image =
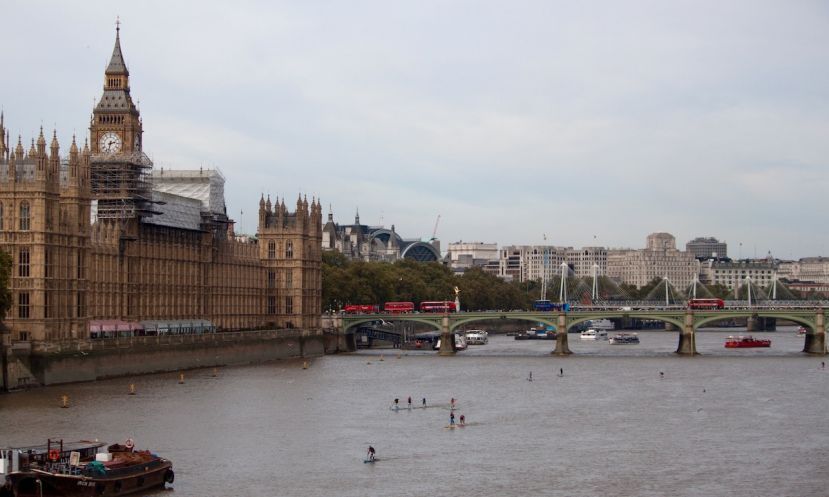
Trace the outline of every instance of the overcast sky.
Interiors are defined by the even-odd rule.
[[[643,247],[648,233],[664,230],[675,235],[680,246],[695,236],[715,236],[729,243],[729,255],[795,257],[829,254],[829,3],[822,1],[432,1],[294,1],[290,2],[114,1],[57,2],[5,0],[2,6],[0,100],[10,132],[30,140],[41,124],[50,131],[55,126],[65,152],[74,133],[86,137],[94,100],[102,94],[103,73],[113,48],[116,16],[120,16],[122,46],[144,123],[144,148],[158,168],[219,167],[225,175],[228,210],[246,232],[254,232],[260,193],[287,198],[292,209],[299,192],[320,198],[326,214],[330,203],[337,222],[351,223],[358,207],[362,223],[393,225],[404,238],[429,238],[440,214],[437,235],[444,245],[458,240],[520,244],[591,245]]]

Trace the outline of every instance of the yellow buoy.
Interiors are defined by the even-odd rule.
[[[136,393],[135,385],[134,384],[130,384],[129,387],[129,395],[135,395]]]
[[[402,355],[403,354],[399,353],[397,355],[397,359],[401,359]]]
[[[213,377],[217,377],[217,369],[215,368],[213,368],[213,372],[212,375]]]
[[[69,396],[67,395],[62,395],[61,397],[62,403],[61,408],[68,408],[69,406]]]
[[[180,373],[179,378],[178,384],[183,384],[184,382],[184,373]]]
[[[308,369],[308,363],[306,360],[303,364],[303,369]]]
[[[384,361],[383,355],[380,355],[379,361]]]

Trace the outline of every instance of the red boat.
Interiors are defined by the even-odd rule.
[[[725,348],[746,348],[767,347],[771,347],[771,339],[758,339],[751,336],[736,336],[738,337],[729,336],[725,342]]]

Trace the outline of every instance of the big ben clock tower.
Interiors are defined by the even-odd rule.
[[[94,110],[90,127],[91,149],[93,154],[107,154],[141,152],[142,126],[139,113],[130,96],[129,77],[129,72],[125,64],[120,44],[120,24],[116,29],[116,38],[113,53],[108,66],[105,71],[104,92]]]
[[[130,97],[129,75],[120,46],[120,21],[116,28],[116,39],[111,59],[105,71],[104,89],[103,94],[94,108],[90,125],[91,157],[90,165],[92,198],[97,201],[97,219],[132,219],[153,214],[148,203],[151,197],[148,176],[152,163],[142,150],[142,124],[139,112]]]

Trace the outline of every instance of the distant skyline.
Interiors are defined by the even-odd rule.
[[[120,16],[122,46],[144,123],[144,149],[158,168],[189,169],[219,167],[226,178],[227,212],[244,232],[254,232],[260,193],[284,196],[291,209],[299,193],[320,198],[326,215],[330,204],[339,223],[351,222],[358,208],[363,224],[395,224],[402,236],[430,238],[438,214],[441,246],[457,241],[641,248],[649,232],[673,233],[679,247],[699,235],[727,241],[730,256],[796,258],[829,254],[829,3],[813,1],[649,1],[576,3],[552,0],[512,2],[462,1],[254,2],[58,2],[10,0],[4,3],[0,45],[4,47],[0,102],[14,143],[55,127],[65,154],[74,131],[83,142],[94,101],[101,96],[104,69],[113,49],[116,17]]]

